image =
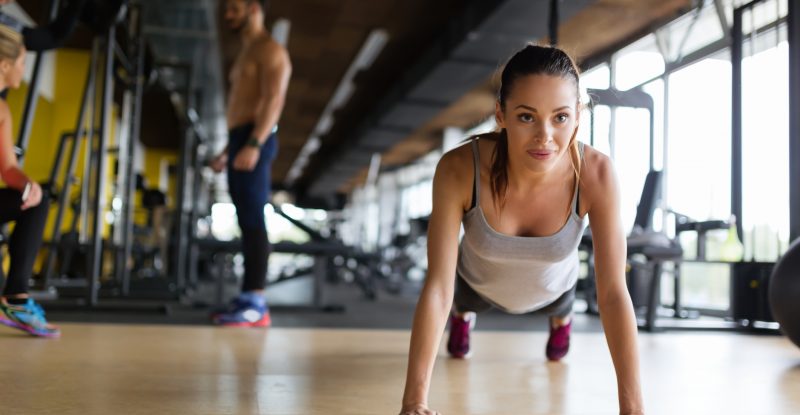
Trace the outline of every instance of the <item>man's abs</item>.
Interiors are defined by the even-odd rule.
[[[259,104],[259,96],[251,91],[260,89],[258,85],[251,85],[252,90],[248,91],[247,82],[249,80],[241,79],[244,84],[232,86],[229,98],[227,112],[226,116],[228,127],[231,128],[254,122],[256,118],[256,109]]]
[[[228,98],[227,119],[228,127],[231,128],[254,122],[256,118],[256,110],[259,104],[261,98],[262,88],[259,82],[257,71],[257,64],[254,58],[247,56],[246,51],[245,54],[238,59],[231,71],[230,78],[230,92]]]

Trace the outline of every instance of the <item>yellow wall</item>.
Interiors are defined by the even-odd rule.
[[[54,94],[52,102],[39,97],[24,162],[23,169],[29,177],[43,183],[49,179],[59,144],[61,135],[75,130],[78,114],[89,67],[90,51],[62,49],[53,52],[55,64]],[[17,89],[10,91],[7,100],[12,114],[14,138],[15,142],[21,123],[25,100],[27,96],[28,88],[26,84]],[[49,240],[52,233],[57,206],[53,204],[45,233],[44,239]],[[83,174],[85,144],[80,149],[81,156],[77,160],[75,173],[79,178]],[[62,230],[69,230],[72,219],[72,210],[68,208],[65,213]],[[66,170],[67,158],[70,146],[67,146],[61,173],[57,183],[63,183],[63,174]],[[112,141],[109,145],[113,145],[113,136],[118,110],[114,108],[112,114]],[[113,158],[108,163],[109,180],[113,175]],[[71,198],[78,196],[79,184],[72,187]]]
[[[38,101],[23,169],[32,179],[43,182],[49,179],[62,133],[75,131],[75,129],[90,61],[90,51],[67,49],[60,49],[53,52],[55,64],[54,95],[52,102],[40,97]],[[178,157],[176,151],[145,149],[143,156],[144,175],[150,187],[157,187],[159,182],[160,167],[162,160],[166,160],[171,164],[176,164]],[[15,141],[18,133],[27,92],[27,86],[23,85],[17,90],[9,91],[8,100],[13,119],[13,132]],[[107,160],[108,176],[107,197],[107,209],[110,209],[113,181],[113,171],[115,160],[112,156]],[[115,106],[112,112],[112,132],[109,147],[115,146],[114,136],[120,110]],[[44,240],[50,240],[57,206],[52,206]],[[74,174],[80,177],[83,171],[85,146],[82,146]],[[174,178],[170,179],[167,191],[170,206],[174,206],[174,195],[175,187]],[[63,232],[69,229],[72,219],[72,210],[68,208],[65,214],[62,227]],[[143,223],[145,219],[137,205],[135,218],[138,223]],[[62,183],[67,160],[65,159],[58,183]],[[76,197],[80,185],[74,185],[70,198]],[[108,235],[109,226],[105,226],[104,233]],[[140,205],[138,196],[135,203]],[[102,91],[97,90],[98,98]],[[68,145],[65,150],[70,150]]]
[[[29,144],[24,162],[24,171],[33,179],[39,181],[46,181],[50,173],[50,168],[54,159],[57,146],[51,143],[51,124],[47,121],[53,117],[54,105],[49,101],[40,97],[37,102],[36,115],[32,126]],[[12,114],[13,136],[13,141],[16,142],[23,113],[24,104],[28,91],[28,85],[22,85],[19,89],[10,91],[7,100]]]

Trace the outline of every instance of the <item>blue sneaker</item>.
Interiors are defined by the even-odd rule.
[[[28,298],[26,303],[18,305],[14,304],[9,304],[4,298],[0,303],[0,323],[10,327],[22,330],[34,336],[52,338],[60,336],[60,330],[55,326],[48,323],[45,317],[45,313],[41,306],[32,299]]]
[[[212,316],[213,322],[218,325],[230,327],[268,327],[272,324],[266,300],[262,294],[250,292],[246,292],[233,299],[226,309]]]

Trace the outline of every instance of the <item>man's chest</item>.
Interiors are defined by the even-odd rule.
[[[245,51],[239,55],[231,68],[229,75],[229,81],[234,88],[244,85],[251,85],[247,88],[255,87],[254,82],[257,81],[258,62],[246,51]]]

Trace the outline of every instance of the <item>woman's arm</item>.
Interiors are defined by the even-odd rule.
[[[620,414],[643,414],[643,404],[640,385],[637,339],[637,326],[631,300],[626,286],[625,275],[626,253],[626,240],[620,216],[619,187],[611,161],[606,157],[598,154],[592,166],[591,188],[589,214],[594,246],[598,304],[602,322],[617,377]]]
[[[41,200],[42,195],[42,191],[38,183],[31,181],[18,166],[12,138],[11,119],[9,108],[5,101],[0,100],[0,179],[11,188],[18,190],[22,193],[26,186],[30,184],[30,188],[25,200],[20,199],[21,210],[24,210],[30,207],[38,205]]]
[[[458,250],[458,239],[462,217],[464,212],[463,177],[471,177],[457,171],[464,158],[448,153],[442,159],[437,167],[433,183],[433,204],[428,233],[428,273],[416,308],[411,336],[407,376],[401,414],[435,414],[427,408],[428,390],[436,356],[452,303]]]
[[[7,102],[0,100],[0,179],[11,188],[22,191],[28,182],[27,178],[19,168],[14,150],[14,145],[12,140],[11,117]]]

